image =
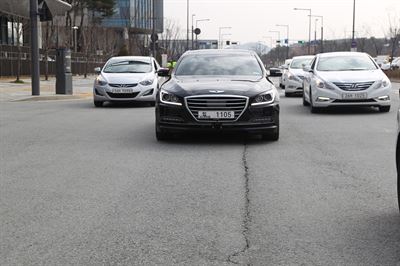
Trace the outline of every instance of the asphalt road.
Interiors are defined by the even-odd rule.
[[[281,98],[281,137],[279,142],[264,142],[258,139],[241,136],[209,135],[192,135],[170,142],[156,142],[154,134],[154,109],[146,106],[111,106],[95,109],[88,100],[0,103],[0,265],[234,265],[400,265],[400,217],[397,206],[394,156],[395,152],[396,112],[399,103],[397,94],[393,90],[393,107],[390,113],[383,114],[371,109],[343,109],[314,114],[301,105],[301,98]]]

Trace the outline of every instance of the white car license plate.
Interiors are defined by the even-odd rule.
[[[118,94],[121,93],[131,93],[133,92],[132,89],[124,88],[118,88],[116,89],[112,89],[112,93]]]
[[[235,114],[234,111],[199,111],[198,115],[198,119],[233,119],[235,118]]]
[[[347,100],[354,100],[363,99],[367,99],[367,93],[345,93],[342,95],[342,99]]]

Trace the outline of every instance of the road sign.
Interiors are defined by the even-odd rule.
[[[200,35],[201,33],[201,29],[200,28],[196,28],[194,31],[194,32],[196,35]]]
[[[356,48],[357,47],[357,43],[354,39],[354,41],[352,41],[351,46],[351,48]]]

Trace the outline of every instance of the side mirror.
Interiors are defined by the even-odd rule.
[[[163,77],[169,77],[170,75],[170,69],[168,68],[159,68],[157,72],[158,76]]]
[[[100,67],[96,67],[95,69],[94,67],[94,71],[96,74],[100,74],[101,72],[101,68]]]
[[[305,72],[313,73],[313,69],[309,66],[304,66],[303,69],[304,73]]]

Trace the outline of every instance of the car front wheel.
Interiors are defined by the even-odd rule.
[[[94,101],[94,106],[97,107],[102,107],[103,106],[103,102],[101,101]]]

